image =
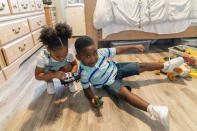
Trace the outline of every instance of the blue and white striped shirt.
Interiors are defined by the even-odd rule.
[[[100,88],[105,85],[110,85],[115,81],[116,73],[117,75],[117,70],[116,63],[112,61],[105,59],[108,57],[114,57],[116,54],[116,49],[114,48],[102,48],[97,50],[99,58],[98,58],[97,62],[94,67],[91,67],[83,65],[81,61],[80,64],[81,81],[82,87],[85,89],[89,88],[90,84],[93,86],[97,88]]]

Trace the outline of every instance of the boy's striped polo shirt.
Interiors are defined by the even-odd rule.
[[[100,88],[105,85],[110,85],[115,81],[116,73],[117,75],[117,70],[116,63],[112,61],[106,59],[107,57],[111,57],[111,58],[115,56],[116,54],[116,49],[114,48],[102,48],[97,50],[99,58],[98,58],[97,62],[94,67],[89,67],[82,64],[82,62],[80,62],[80,67],[81,79],[82,87],[85,89],[89,88],[90,84],[95,87],[98,88]]]

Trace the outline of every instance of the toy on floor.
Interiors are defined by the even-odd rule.
[[[193,66],[191,67],[197,68],[197,52],[192,50],[193,49],[187,49],[182,55],[182,56],[188,65]]]
[[[193,68],[197,68],[197,49],[195,48],[190,47],[192,48],[189,47],[189,46],[179,45],[181,46],[177,46],[169,48],[171,56],[173,53],[173,57],[175,56],[179,57],[177,56],[182,56],[186,64],[187,64]]]
[[[191,69],[190,73],[190,77],[195,78],[197,78],[197,69]]]
[[[101,101],[102,97],[103,96],[99,97],[94,100],[96,105],[98,104],[100,106],[104,105],[103,104],[103,103],[102,99]]]
[[[80,78],[80,74],[78,72],[74,72],[74,74],[73,72],[71,76],[66,78],[63,80],[61,80],[61,84],[65,86],[66,86],[70,83],[75,82],[73,81],[79,82]]]
[[[190,67],[186,64],[184,62],[181,66],[177,67],[174,68],[172,72],[166,72],[159,70],[155,70],[155,74],[158,75],[160,75],[161,71],[163,73],[166,73],[168,78],[170,79],[168,80],[175,81],[176,81],[176,76],[185,77],[189,76],[190,71]],[[169,58],[167,57],[164,58],[159,60],[160,63],[166,63],[164,62],[169,61]]]

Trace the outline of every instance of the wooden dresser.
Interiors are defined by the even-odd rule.
[[[51,27],[54,27],[56,23],[57,19],[56,18],[56,10],[55,6],[51,5],[44,5],[45,14],[46,18],[46,24]]]
[[[42,46],[38,39],[41,29],[42,26],[46,25],[45,18],[44,10],[42,2],[42,0],[1,0],[0,3],[0,85],[2,85],[4,81],[8,79],[19,69],[19,65],[24,61]]]

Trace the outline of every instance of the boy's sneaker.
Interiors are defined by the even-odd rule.
[[[162,106],[157,106],[149,105],[147,109],[147,112],[151,114],[150,115],[154,117],[155,119],[160,121],[163,126],[167,129],[169,129],[169,120],[168,107]]]
[[[169,61],[164,63],[164,69],[161,70],[164,72],[172,72],[174,68],[179,66],[183,64],[184,63],[184,59],[182,57],[179,57],[172,59]]]
[[[55,94],[55,88],[53,82],[47,82],[47,93],[50,94]]]

